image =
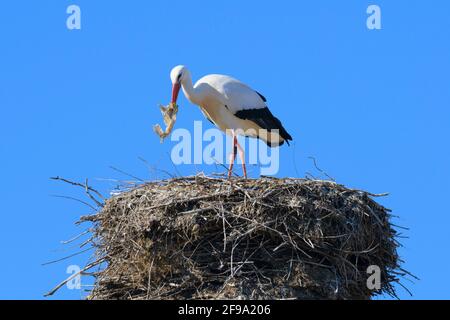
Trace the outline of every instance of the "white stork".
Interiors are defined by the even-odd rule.
[[[244,176],[247,179],[244,152],[237,140],[237,135],[252,136],[260,139],[266,142],[269,147],[281,146],[286,140],[287,144],[292,138],[277,118],[273,116],[267,106],[265,97],[245,84],[231,77],[224,75],[213,74],[205,76],[193,84],[190,72],[185,66],[180,65],[173,68],[170,74],[172,85],[172,103],[176,104],[181,87],[187,99],[194,104],[199,106],[206,118],[227,134],[231,134],[233,138],[233,151],[230,156],[230,164],[228,172],[228,178],[232,173],[233,165],[238,151],[242,164]]]

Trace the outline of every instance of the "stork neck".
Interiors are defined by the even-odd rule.
[[[192,78],[190,74],[191,73],[187,73],[184,78],[181,84],[182,86],[183,91],[185,95],[188,100],[195,104],[198,104],[200,99],[200,95],[198,91],[193,85]]]

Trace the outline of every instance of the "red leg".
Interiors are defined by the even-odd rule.
[[[236,147],[237,141],[237,137],[233,135],[233,145],[232,152],[230,155],[230,163],[228,173],[228,178],[231,178],[232,172],[233,167],[236,156],[237,150],[237,145]]]
[[[236,145],[239,152],[239,154],[242,164],[243,171],[244,177],[245,178],[247,179],[247,173],[246,169],[245,160],[244,152],[242,148],[238,142],[236,140]]]

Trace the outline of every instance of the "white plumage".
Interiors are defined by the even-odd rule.
[[[193,87],[203,89],[203,86],[210,86],[216,90],[219,94],[219,98],[223,98],[223,103],[225,103],[233,114],[241,110],[248,109],[259,109],[267,107],[265,103],[258,93],[245,84],[229,76],[214,74],[203,77]]]

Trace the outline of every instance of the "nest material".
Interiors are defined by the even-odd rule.
[[[167,106],[160,106],[160,110],[162,114],[164,122],[166,126],[166,130],[165,128],[164,132],[159,124],[154,125],[153,128],[154,132],[160,137],[161,144],[167,136],[169,136],[173,129],[174,125],[176,121],[178,111],[178,107],[176,104],[172,103]]]
[[[83,219],[94,222],[95,244],[98,256],[106,261],[106,267],[98,274],[89,299],[368,299],[376,294],[385,293],[395,295],[393,283],[398,281],[398,262],[396,234],[390,223],[389,211],[372,199],[375,195],[347,188],[334,182],[299,179],[283,179],[263,178],[255,180],[213,178],[198,176],[149,183],[112,197],[99,214]],[[367,287],[367,267],[375,265],[381,269],[381,290],[375,291]]]

